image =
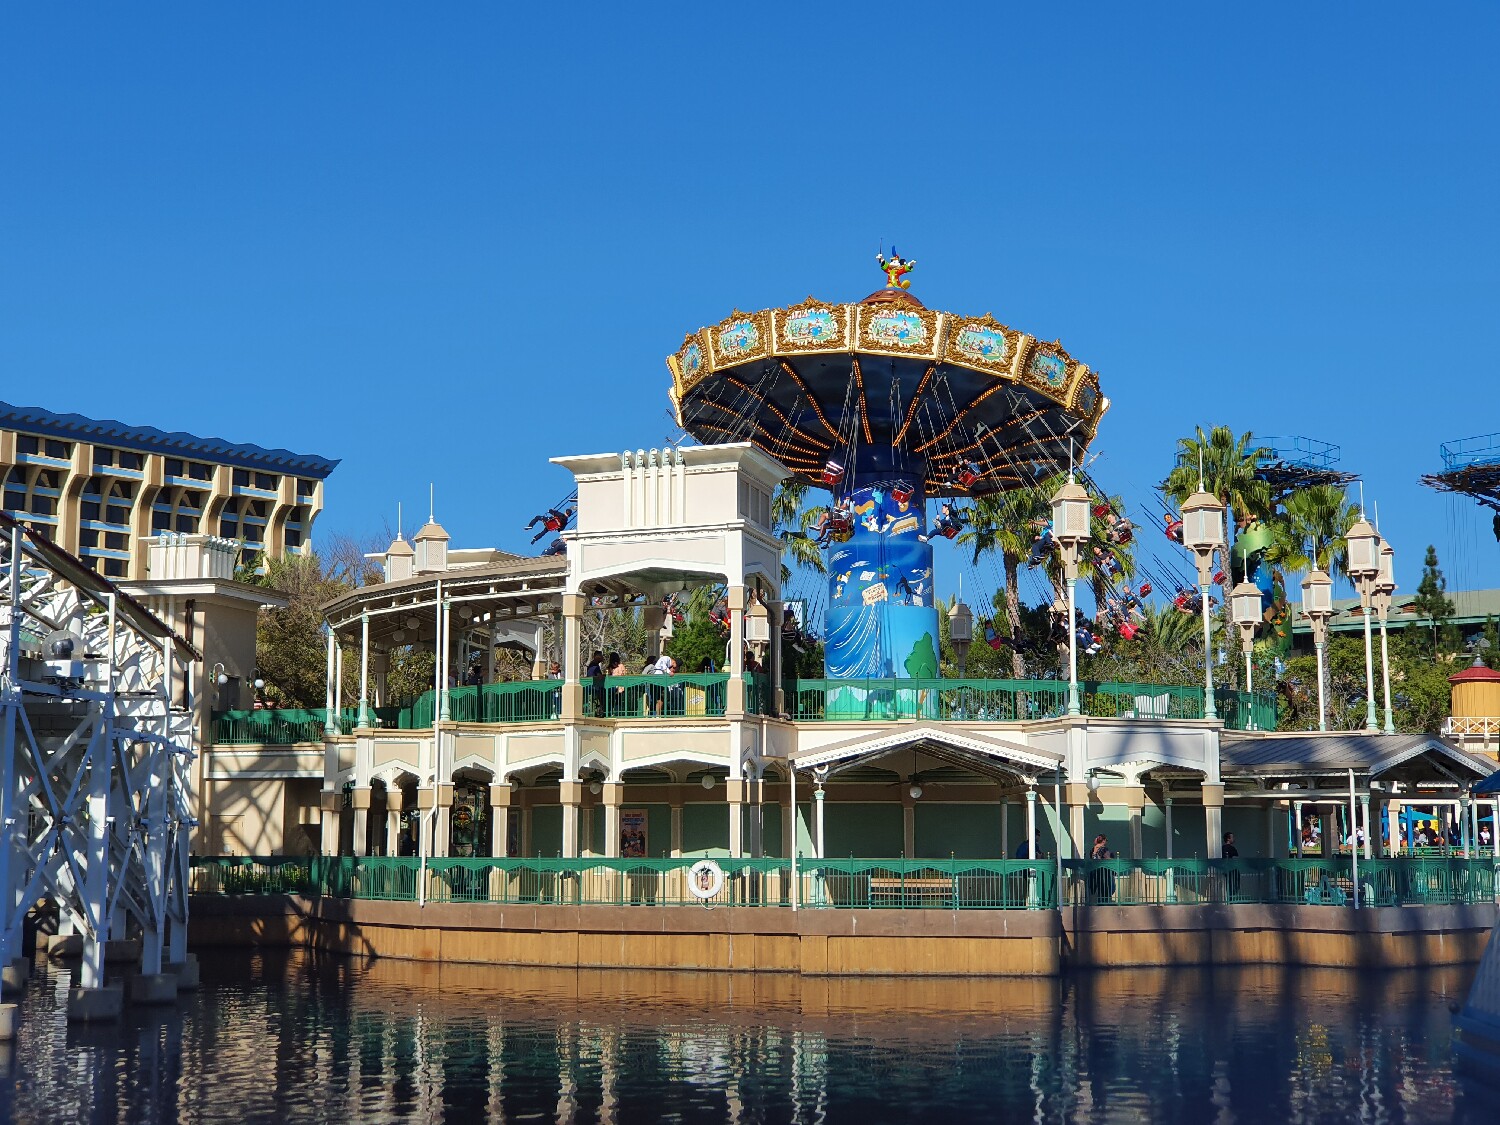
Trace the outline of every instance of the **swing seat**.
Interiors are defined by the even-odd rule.
[[[1142,584],[1139,590],[1139,597],[1148,597],[1152,592],[1152,587],[1149,582]]]
[[[960,468],[957,475],[958,484],[965,488],[970,488],[979,478],[981,474],[979,466],[973,462],[966,462]]]
[[[956,538],[959,533],[959,526],[955,523],[949,523],[939,529],[941,535],[947,539],[952,540]]]
[[[905,504],[909,502],[914,494],[914,490],[912,486],[903,482],[893,487],[891,491],[891,495],[898,504]]]
[[[1138,626],[1132,623],[1125,623],[1120,626],[1118,631],[1120,636],[1124,639],[1129,640],[1133,640],[1136,636],[1139,630]]]
[[[1132,539],[1132,532],[1127,529],[1121,529],[1111,533],[1111,541],[1118,545],[1124,545],[1130,543]]]
[[[1110,507],[1106,504],[1096,504],[1090,509],[1093,517],[1102,519],[1110,513]]]
[[[834,460],[828,460],[822,470],[821,478],[823,483],[831,487],[840,483],[844,477],[845,469],[841,462]]]

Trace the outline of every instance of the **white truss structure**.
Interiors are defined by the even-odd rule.
[[[55,903],[64,931],[82,935],[83,955],[79,984],[85,989],[103,986],[106,942],[133,937],[142,939],[141,973],[160,973],[164,961],[185,961],[189,838],[192,826],[189,766],[193,758],[193,650],[158,619],[81,562],[0,514],[0,843],[0,965],[20,956],[24,916],[40,899]]]

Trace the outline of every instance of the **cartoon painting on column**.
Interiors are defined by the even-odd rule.
[[[826,657],[831,678],[930,678],[937,675],[937,621],[932,588],[932,549],[926,541],[924,503],[920,489],[903,480],[862,481],[845,498],[853,519],[853,534],[829,553],[830,592]]]
[[[648,834],[647,811],[643,809],[621,809],[620,820],[620,858],[646,858],[648,854]]]

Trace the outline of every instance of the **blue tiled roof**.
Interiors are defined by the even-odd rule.
[[[299,475],[324,480],[340,462],[309,454],[298,454],[283,448],[266,448],[251,444],[238,444],[214,437],[202,437],[183,432],[168,432],[149,427],[133,426],[111,419],[94,419],[78,414],[60,414],[37,407],[22,407],[0,402],[0,427],[24,433],[99,444],[113,447]]]

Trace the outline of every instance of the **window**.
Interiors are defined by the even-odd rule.
[[[41,446],[40,439],[32,435],[19,435],[17,441],[17,451],[22,454],[35,455],[39,453]]]
[[[300,546],[302,542],[302,533],[300,529],[292,528],[288,528],[285,532],[285,543],[288,548],[295,548]]]
[[[85,529],[80,532],[80,543],[83,548],[94,548],[98,546],[99,538],[100,533],[96,530],[90,529]]]
[[[179,532],[188,533],[193,533],[197,531],[198,520],[197,516],[190,514],[180,514],[176,517],[175,526],[175,530]]]
[[[123,578],[127,576],[127,564],[125,560],[115,559],[103,559],[104,576],[114,578]]]
[[[260,490],[269,491],[273,491],[277,489],[278,485],[278,478],[274,475],[262,473],[255,473],[255,487]]]
[[[191,479],[207,481],[211,480],[212,476],[212,468],[209,464],[195,462],[188,465],[188,475]]]
[[[145,463],[142,454],[126,451],[120,451],[118,455],[118,468],[134,471],[140,471]]]
[[[104,537],[104,544],[106,549],[113,550],[128,550],[128,536],[123,533],[106,533]]]
[[[152,527],[153,531],[164,531],[171,530],[171,526],[173,518],[171,511],[155,510],[152,516]]]
[[[184,475],[184,463],[181,459],[167,458],[164,463],[164,472],[166,476],[173,477],[178,477]]]
[[[297,483],[297,493],[299,498],[304,498],[312,496],[316,488],[316,481],[308,479],[299,479]]]
[[[234,487],[248,487],[250,483],[250,474],[247,470],[241,469],[234,469],[232,481]]]
[[[231,517],[221,519],[219,534],[221,537],[233,539],[238,537],[238,525],[237,520]]]
[[[82,520],[87,521],[98,521],[101,517],[101,505],[96,501],[83,501],[80,506],[80,515]]]
[[[65,442],[53,439],[47,439],[44,444],[44,448],[46,456],[59,459],[69,459],[72,454],[72,443]]]
[[[109,467],[114,465],[116,454],[115,450],[105,447],[96,446],[94,449],[94,465],[102,467]]]

